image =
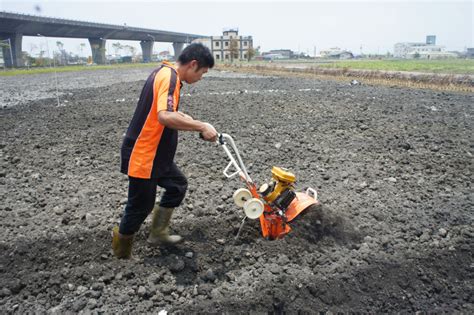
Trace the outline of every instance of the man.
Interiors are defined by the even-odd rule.
[[[135,112],[125,136],[121,150],[121,171],[129,176],[128,199],[120,225],[114,228],[112,244],[113,252],[116,257],[128,259],[131,255],[133,237],[149,214],[153,209],[151,229],[148,240],[150,245],[169,244],[175,244],[183,240],[180,235],[169,235],[168,228],[174,208],[180,205],[185,195],[187,187],[187,179],[173,161],[177,145],[178,135],[177,130],[194,131],[199,132],[205,140],[213,142],[217,140],[217,133],[213,126],[195,119],[178,111],[181,87],[183,82],[190,84],[197,82],[208,70],[214,66],[214,59],[209,49],[201,44],[191,44],[182,51],[175,66],[169,63],[165,62],[149,76],[142,90]],[[165,189],[159,204],[155,206],[157,185]]]

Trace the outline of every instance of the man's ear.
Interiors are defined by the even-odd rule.
[[[191,68],[195,70],[193,71],[197,71],[198,67],[199,69],[198,61],[196,60],[192,60],[190,63]]]

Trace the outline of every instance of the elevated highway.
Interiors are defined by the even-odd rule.
[[[0,11],[0,40],[8,45],[2,45],[4,59],[7,67],[20,67],[23,65],[22,56],[22,36],[36,36],[70,38],[88,38],[91,48],[93,61],[98,64],[105,64],[105,54],[106,40],[131,40],[140,41],[142,51],[143,61],[147,62],[151,60],[154,42],[166,42],[173,43],[175,56],[179,55],[185,43],[189,43],[196,38],[207,37],[202,35],[166,31],[119,25],[105,24],[39,16],[29,15]]]

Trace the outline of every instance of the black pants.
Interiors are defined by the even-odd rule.
[[[187,179],[173,161],[172,167],[162,176],[158,179],[142,179],[129,177],[129,182],[128,199],[120,225],[119,230],[120,234],[129,235],[136,233],[139,229],[141,225],[154,207],[156,197],[157,185],[165,189],[160,201],[160,206],[169,208],[173,208],[179,206],[184,198],[187,188]]]

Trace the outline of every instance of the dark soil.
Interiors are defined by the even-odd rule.
[[[311,186],[318,190],[321,206],[310,208],[292,223],[293,231],[282,240],[268,241],[261,237],[258,221],[247,221],[238,240],[234,240],[244,213],[232,201],[233,191],[244,186],[238,179],[227,180],[221,173],[228,161],[220,146],[201,141],[197,134],[182,131],[176,161],[190,181],[187,197],[174,216],[172,229],[185,237],[186,242],[174,248],[149,248],[146,243],[148,219],[136,237],[134,254],[139,260],[129,261],[117,260],[110,254],[111,230],[120,220],[126,199],[127,177],[119,173],[120,145],[146,76],[141,81],[78,89],[71,85],[61,96],[62,107],[56,107],[56,99],[43,99],[1,110],[0,175],[0,227],[2,231],[0,246],[0,313],[129,312],[213,313],[384,312],[470,313],[474,312],[473,281],[473,208],[474,98],[472,94],[460,94],[382,87],[280,77],[237,76],[214,72],[194,86],[184,86],[180,109],[196,118],[212,123],[218,130],[233,136],[255,182],[262,183],[271,177],[271,166],[287,167],[297,175],[299,191]]]

